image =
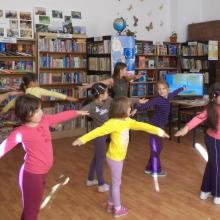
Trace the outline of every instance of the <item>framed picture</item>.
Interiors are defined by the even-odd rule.
[[[10,10],[6,10],[5,13],[5,18],[12,19],[17,19],[18,18],[17,11]]]
[[[31,12],[20,12],[20,20],[32,20]]]
[[[50,17],[48,16],[39,16],[39,22],[40,24],[49,25],[50,23]]]
[[[52,16],[53,18],[57,18],[62,19],[63,17],[63,12],[58,10],[52,10]]]
[[[35,7],[35,15],[41,15],[44,16],[42,15],[46,16],[46,8],[40,7]]]
[[[3,17],[3,10],[0,10],[0,19],[4,18]]]
[[[81,12],[75,11],[71,11],[71,17],[75,19],[81,19]]]

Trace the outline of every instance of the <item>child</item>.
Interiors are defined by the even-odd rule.
[[[79,115],[85,115],[89,113],[82,111],[67,111],[52,115],[43,115],[40,98],[30,95],[22,95],[17,98],[15,106],[15,114],[24,124],[14,129],[11,133],[0,145],[0,157],[4,156],[9,151],[14,148],[17,144],[21,143],[26,153],[24,163],[20,170],[19,181],[22,194],[23,204],[23,212],[20,220],[36,220],[41,202],[42,201],[45,184],[45,178],[53,163],[53,152],[49,127],[52,125],[77,117]]]
[[[149,119],[150,124],[154,125],[163,129],[167,123],[170,112],[170,100],[184,89],[183,87],[178,89],[171,93],[169,93],[169,87],[166,81],[158,81],[156,85],[156,89],[158,94],[158,96],[157,96],[149,101],[150,100],[141,100],[139,101],[141,104],[136,105],[135,109],[140,110],[146,110],[152,107],[154,107],[155,111],[153,118]],[[150,135],[150,146],[151,152],[150,157],[145,169],[145,174],[149,174],[153,177],[161,176],[165,176],[166,174],[165,172],[161,170],[161,166],[160,159],[159,157],[163,147],[161,137],[158,137],[154,135]]]
[[[24,81],[21,83],[20,88],[24,93],[29,94],[30,94],[39,98],[40,98],[43,96],[47,96],[54,97],[65,100],[70,101],[77,101],[77,99],[71,97],[67,97],[69,96],[57,92],[51,91],[38,87],[37,78],[36,80],[36,75],[31,73],[27,73],[22,79]],[[15,103],[16,99],[17,98],[13,99],[2,109],[2,113],[4,113],[8,112],[11,108],[15,106]]]
[[[115,65],[112,77],[102,81],[101,82],[109,86],[112,86],[112,90],[113,94],[112,95],[113,97],[128,96],[129,84],[130,81],[139,79],[139,78],[143,76],[140,74],[132,76],[128,76],[127,67],[127,66],[125,63],[119,62]],[[93,85],[91,83],[90,85],[82,87],[82,89],[89,88]]]
[[[203,201],[204,200],[213,195],[215,204],[220,204],[220,83],[214,83],[209,90],[209,102],[206,110],[196,116],[189,122],[185,126],[174,135],[178,137],[186,135],[187,133],[198,125],[205,121],[206,121],[206,129],[205,142],[207,147],[208,157],[208,161],[205,170],[202,183],[200,197]]]
[[[73,142],[73,145],[80,145],[84,144],[90,140],[104,135],[111,134],[111,141],[106,155],[107,157],[107,162],[110,169],[111,175],[111,182],[108,201],[107,212],[112,212],[114,217],[119,217],[128,214],[128,209],[122,206],[121,207],[120,192],[121,177],[125,156],[126,156],[129,139],[129,129],[136,130],[140,130],[164,137],[169,137],[163,130],[154,126],[142,122],[138,122],[130,118],[129,117],[131,109],[129,99],[126,97],[117,97],[112,101],[109,112],[109,117],[110,119],[101,126],[92,131]]]
[[[93,94],[94,99],[91,103],[83,107],[81,110],[85,110],[89,112],[89,117],[92,118],[93,122],[93,127],[96,128],[100,126],[106,121],[108,120],[109,106],[110,108],[111,99],[108,95],[108,89],[106,85],[102,83],[97,83],[92,86],[91,90],[92,96]],[[88,178],[87,182],[87,186],[91,186],[99,184],[98,185],[98,191],[101,192],[105,192],[109,190],[109,185],[105,183],[104,179],[103,178],[103,168],[105,159],[106,149],[107,149],[106,142],[106,136],[101,136],[103,137],[98,137],[93,141],[94,145],[94,156],[90,164]],[[96,173],[98,181],[94,179],[94,177],[95,173]]]

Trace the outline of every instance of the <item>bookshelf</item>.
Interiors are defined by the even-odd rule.
[[[1,86],[0,92],[6,92],[13,86],[19,86],[21,82],[23,76],[28,72],[36,73],[36,40],[32,39],[17,39],[16,43],[10,43],[0,42],[0,88]]]
[[[143,76],[137,81],[130,83],[130,97],[150,97],[154,96],[155,92],[155,85],[158,79],[164,79],[167,73],[174,72],[178,72],[178,59],[179,43],[175,43],[165,42],[159,45],[155,45],[152,41],[136,40],[136,65],[135,72],[138,74],[143,74]]]
[[[100,37],[95,37],[87,38],[87,79],[88,83],[97,82],[107,78],[111,77],[111,71],[112,73],[111,64],[111,36],[104,36]]]
[[[53,91],[59,92],[79,99],[85,96],[78,87],[83,83],[87,82],[86,75],[87,64],[86,45],[86,36],[82,35],[63,34],[49,33],[37,33],[38,51],[38,78],[40,87]],[[85,117],[79,117],[79,118],[69,121],[54,129],[53,128],[52,136],[55,138],[61,138],[76,135],[82,134],[85,130]],[[63,100],[56,100],[51,97],[44,97],[43,102],[44,112],[51,113],[55,113],[66,110],[73,109],[79,109],[82,105],[79,103],[71,103],[67,101]]]
[[[208,51],[208,42],[194,41],[187,41],[189,42],[182,43],[181,46],[181,72],[203,73],[204,73],[205,79],[205,84],[209,84],[209,70]]]

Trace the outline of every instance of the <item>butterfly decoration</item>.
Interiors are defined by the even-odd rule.
[[[153,30],[153,23],[151,21],[149,25],[145,27],[148,32],[152,30]]]
[[[133,8],[132,4],[126,9],[129,11],[131,11]]]
[[[162,20],[160,23],[161,28],[164,24],[164,22]]]
[[[152,11],[150,11],[147,13],[147,14],[149,18],[152,14]]]
[[[159,10],[163,10],[164,6],[164,4],[162,4],[159,6]]]
[[[140,0],[142,2],[145,0]]]
[[[133,16],[134,22],[133,26],[136,26],[134,27],[138,26],[138,17],[137,16]]]

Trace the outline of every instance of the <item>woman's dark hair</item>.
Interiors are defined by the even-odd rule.
[[[84,106],[88,104],[94,100],[95,99],[99,97],[100,95],[105,93],[107,89],[108,88],[106,84],[102,83],[95,83],[91,88],[91,92],[92,96],[90,96],[87,98],[86,99],[83,103],[82,106]]]
[[[113,79],[118,78],[120,78],[120,71],[124,69],[125,68],[127,68],[127,65],[125,63],[120,62],[116,63],[116,64],[114,68],[113,75],[112,74]]]
[[[129,102],[129,98],[125,97],[116,97],[116,99],[115,97],[111,103],[109,111],[109,118],[124,118],[128,117],[127,113],[128,109],[131,105],[130,100]]]
[[[22,83],[20,85],[20,91],[21,89],[24,93],[25,92],[31,82],[33,82],[37,80],[37,76],[35,74],[31,73],[27,73],[22,79]]]
[[[30,118],[31,117],[32,117],[34,113],[41,105],[41,100],[38,98],[34,96],[28,94],[26,95],[22,95],[17,97],[15,105],[15,115],[23,122],[28,122]]]
[[[220,83],[217,82],[217,83],[212,84],[208,91],[209,97],[209,102],[207,108],[207,119],[206,128],[209,128],[215,131],[217,131],[218,116],[216,110],[216,99],[220,94]]]

